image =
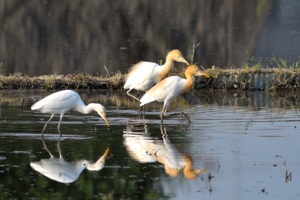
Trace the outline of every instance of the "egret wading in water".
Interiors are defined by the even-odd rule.
[[[154,85],[160,81],[167,77],[173,66],[173,61],[182,62],[188,65],[190,64],[184,59],[184,58],[179,50],[175,49],[174,49],[167,54],[165,64],[161,65],[157,64],[158,63],[148,62],[142,61],[134,65],[128,73],[126,81],[124,85],[124,89],[128,89],[127,94],[129,96],[139,101],[140,100],[129,92],[134,89],[140,91],[144,91],[144,92],[148,90]]]
[[[57,128],[60,135],[61,137],[60,126],[63,117],[65,113],[71,110],[73,110],[84,114],[88,114],[93,111],[96,111],[103,119],[109,128],[109,124],[106,115],[104,106],[98,103],[91,103],[86,106],[82,100],[78,93],[72,90],[64,90],[62,91],[56,92],[48,96],[37,102],[31,106],[31,110],[36,110],[42,113],[47,113],[51,114],[50,118],[49,119],[45,124],[41,134],[42,137],[47,125],[51,120],[55,114],[60,114],[60,119]]]
[[[151,102],[156,101],[160,102],[164,102],[163,107],[161,111],[160,118],[161,116],[161,121],[163,120],[163,116],[166,116],[166,114],[169,104],[179,95],[188,91],[193,87],[195,80],[195,76],[200,76],[202,75],[208,78],[209,78],[209,75],[201,71],[200,71],[198,67],[194,65],[190,65],[185,71],[185,73],[186,79],[182,78],[178,76],[171,76],[165,79],[158,83],[145,93],[141,99],[140,100],[141,104],[139,105],[142,106]]]

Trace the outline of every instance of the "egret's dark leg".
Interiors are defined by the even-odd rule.
[[[62,136],[62,135],[60,131],[60,125],[64,114],[62,114],[61,113],[60,118],[57,128],[60,135],[61,138]]]
[[[58,148],[60,158],[63,158],[61,152],[60,144],[61,140],[61,139],[60,137],[57,143],[57,150]]]
[[[139,109],[140,117],[141,115],[144,120],[145,116],[145,105],[141,106],[140,107],[140,111]]]
[[[181,129],[183,130],[187,129],[185,128],[189,126],[191,122],[189,116],[183,112],[181,112]],[[183,115],[185,117],[187,121],[186,125],[183,125]]]
[[[183,112],[181,112],[181,121],[183,121],[183,115],[185,117],[188,122],[189,123],[190,123],[190,119],[188,115]]]
[[[127,95],[133,98],[138,101],[139,101],[139,99],[133,95],[129,93],[132,89],[130,89],[126,92],[127,94]]]
[[[42,136],[42,140],[44,148],[49,154],[51,158],[55,158],[54,157],[50,151],[49,150],[45,142],[43,137]]]
[[[45,124],[43,129],[41,135],[43,138],[43,134],[46,128],[48,123],[50,122],[54,115],[55,114],[52,114],[49,119]]]
[[[163,113],[161,113],[160,116],[161,120],[161,124],[163,124]]]
[[[163,119],[165,115],[166,116],[167,109],[167,105],[164,104],[160,115],[161,120],[161,124],[163,123]]]
[[[166,130],[166,128],[164,128],[163,124],[160,124],[160,130],[163,138],[167,135]]]
[[[145,105],[143,105],[143,119],[145,116]]]
[[[127,95],[131,97],[139,102],[140,102],[140,99],[129,93],[132,89],[130,89],[126,92],[127,94]],[[139,108],[139,112],[143,117],[144,119],[144,114],[146,114],[142,112],[144,111],[145,113],[144,108],[145,110],[144,106],[143,106]]]

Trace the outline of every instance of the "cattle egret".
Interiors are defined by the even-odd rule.
[[[173,100],[175,98],[181,94],[188,91],[192,88],[195,81],[195,76],[200,76],[202,75],[208,78],[210,77],[205,73],[201,71],[200,71],[198,67],[194,65],[190,65],[186,70],[185,73],[186,79],[184,79],[178,76],[172,76],[165,79],[158,83],[145,93],[143,97],[140,100],[141,104],[139,105],[142,106],[151,102],[155,101],[164,102],[162,110],[160,116],[161,116],[161,120],[163,120],[163,116],[165,116],[169,105]]]
[[[101,104],[95,103],[91,103],[86,106],[83,102],[81,98],[78,93],[72,90],[64,90],[62,91],[56,92],[48,96],[37,102],[31,106],[31,110],[36,110],[42,113],[47,113],[51,114],[51,116],[47,122],[46,122],[42,131],[41,136],[43,136],[43,134],[47,126],[47,125],[51,120],[55,114],[60,114],[60,119],[57,128],[60,135],[61,137],[60,126],[63,117],[65,113],[71,110],[72,110],[85,114],[87,114],[93,111],[96,111],[103,119],[109,128],[109,124],[107,118],[106,119],[105,108]]]
[[[174,61],[186,63],[188,66],[189,64],[184,58],[179,50],[175,49],[174,49],[167,54],[165,64],[161,65],[157,64],[158,63],[148,62],[142,61],[134,65],[129,72],[124,86],[124,89],[128,89],[127,94],[129,96],[139,101],[140,100],[129,92],[134,89],[140,91],[146,91],[148,90],[154,85],[165,78],[169,73],[173,67],[173,63]]]

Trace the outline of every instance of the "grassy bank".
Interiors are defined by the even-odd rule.
[[[300,89],[300,69],[274,68],[262,69],[264,68],[236,69],[218,69],[212,68],[204,70],[212,77],[210,79],[204,78],[197,78],[197,82],[195,86],[196,89],[215,89],[238,90],[264,90],[293,89]],[[47,75],[35,77],[30,77],[19,73],[7,76],[0,75],[0,89],[40,89],[49,90],[56,89],[54,90],[67,89],[108,89],[121,90],[123,86],[126,75],[118,73],[111,77],[97,77],[89,75],[79,74],[65,75]],[[182,72],[180,76],[184,76]]]
[[[26,75],[18,74],[7,76],[0,75],[0,89],[44,89],[48,90],[57,89],[55,90],[64,89],[117,89],[121,88],[125,76],[121,74],[117,74],[110,78],[96,77],[88,75],[79,74],[65,75],[67,76],[61,75],[47,75],[34,77],[30,77]]]

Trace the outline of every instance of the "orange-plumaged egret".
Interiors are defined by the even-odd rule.
[[[179,50],[175,49],[174,49],[167,54],[165,64],[161,65],[157,64],[158,63],[148,62],[142,61],[134,65],[129,72],[127,76],[126,81],[124,85],[124,89],[128,89],[127,94],[129,96],[139,101],[140,100],[129,92],[134,89],[140,91],[146,91],[148,90],[154,85],[160,81],[167,77],[173,66],[174,61],[186,63],[188,66],[189,64],[184,58]]]
[[[104,166],[105,164],[105,160],[109,151],[108,147],[105,152],[95,163],[91,163],[90,161],[86,160],[80,160],[73,162],[69,162],[65,160],[64,159],[61,153],[60,146],[60,141],[58,141],[57,145],[59,153],[59,158],[55,158],[48,149],[44,141],[43,140],[44,147],[47,151],[49,153],[50,157],[49,159],[43,159],[37,162],[31,162],[30,165],[34,170],[53,180],[63,183],[71,183],[78,179],[78,178],[81,173],[85,168],[90,171],[97,171],[101,170]]]
[[[161,119],[162,120],[163,120],[163,116],[165,116],[169,105],[173,100],[175,98],[181,94],[188,91],[193,87],[195,80],[195,76],[200,76],[202,75],[208,78],[209,78],[209,75],[201,71],[200,71],[198,67],[194,65],[190,65],[185,71],[185,73],[186,79],[182,78],[178,76],[172,76],[165,79],[158,83],[145,93],[144,95],[140,100],[141,104],[139,105],[142,106],[151,102],[156,101],[160,102],[164,102],[162,110],[160,115]]]
[[[103,119],[109,128],[109,124],[106,115],[104,106],[98,103],[91,103],[86,106],[83,102],[81,98],[78,93],[72,90],[64,90],[62,91],[56,92],[48,96],[37,102],[31,106],[31,110],[36,110],[42,113],[47,113],[51,114],[51,116],[47,122],[46,122],[42,131],[41,136],[43,136],[43,134],[47,126],[47,125],[51,120],[55,114],[60,114],[60,119],[57,128],[60,135],[61,137],[60,126],[63,117],[65,113],[71,110],[72,110],[85,114],[87,114],[93,111],[96,111]]]

